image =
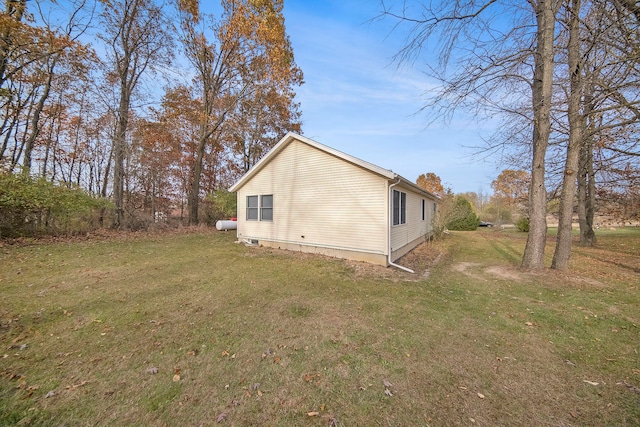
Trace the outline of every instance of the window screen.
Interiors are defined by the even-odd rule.
[[[260,219],[263,221],[273,221],[273,195],[261,195]]]
[[[246,219],[249,220],[258,220],[258,196],[247,196],[247,206]]]
[[[393,213],[392,218],[393,221],[392,224],[395,225],[406,224],[406,193],[397,190],[393,190],[393,205],[392,209]]]

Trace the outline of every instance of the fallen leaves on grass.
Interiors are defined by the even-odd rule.
[[[273,350],[269,348],[270,349],[265,350],[261,356],[262,359],[266,359],[265,358],[273,353]]]
[[[223,350],[221,354],[222,357],[227,357],[231,359],[235,359],[236,358],[236,354],[229,354],[231,353],[227,350]]]
[[[69,390],[75,389],[83,386],[89,383],[89,381],[85,381],[87,380],[80,382],[80,383],[68,386],[66,386],[66,389]]]
[[[383,380],[383,384],[385,388],[385,390],[384,392],[387,396],[392,397],[393,395],[392,391],[389,389],[394,386],[393,385],[392,383],[386,380]]]
[[[216,418],[217,423],[221,423],[226,419],[227,415],[227,414],[223,412]]]
[[[584,382],[591,385],[596,386],[600,385],[599,384],[598,382],[587,380],[583,380],[583,382]]]
[[[320,373],[317,373],[313,374],[305,374],[303,377],[304,381],[308,382],[310,383],[315,381],[319,381],[322,375]]]
[[[477,395],[477,397],[481,399],[485,399],[485,395],[481,393],[478,392]]]
[[[32,396],[34,392],[40,388],[40,386],[38,385],[34,385],[26,388],[27,396],[30,397]]]
[[[310,411],[306,413],[307,416],[312,417],[318,416],[323,412],[325,411],[325,404],[322,404],[319,411]],[[322,417],[326,417],[326,414],[325,416]]]
[[[151,368],[147,368],[145,372],[149,374],[154,375],[158,373],[159,371],[160,370],[156,367],[149,367]]]
[[[632,392],[640,394],[640,388],[634,385],[627,382],[628,381],[624,381],[621,383],[616,383],[618,384],[625,385]]]

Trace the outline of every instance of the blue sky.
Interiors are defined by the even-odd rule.
[[[433,172],[441,177],[443,183],[455,192],[481,192],[492,195],[490,184],[499,174],[501,168],[477,155],[475,147],[482,145],[481,135],[489,138],[494,130],[461,113],[448,124],[441,120],[432,121],[423,113],[418,113],[425,102],[427,92],[438,84],[421,72],[425,62],[424,58],[409,66],[400,67],[391,59],[401,47],[408,28],[403,26],[392,32],[395,22],[390,19],[374,19],[380,15],[381,8],[379,0],[285,0],[284,10],[287,32],[292,43],[297,64],[304,72],[305,84],[297,89],[297,100],[301,105],[304,135],[326,145],[393,171],[414,182],[421,173]],[[219,9],[218,0],[201,1],[202,6]],[[403,0],[386,0],[386,4],[401,4]],[[186,74],[181,77],[188,81]]]
[[[436,84],[420,71],[421,62],[399,68],[391,58],[400,49],[407,27],[391,32],[393,23],[390,19],[372,20],[381,13],[378,0],[285,0],[284,11],[287,29],[298,65],[304,72],[305,84],[296,91],[301,105],[304,135],[326,145],[393,171],[413,181],[422,173],[432,172],[441,177],[443,183],[455,192],[476,192],[493,193],[490,184],[501,171],[492,163],[481,159],[472,147],[482,145],[481,132],[486,138],[492,133],[492,129],[484,129],[472,118],[457,117],[448,124],[440,120],[433,122],[418,110],[424,105],[427,91],[434,88]]]

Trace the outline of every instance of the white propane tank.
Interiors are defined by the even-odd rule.
[[[236,230],[237,228],[237,221],[229,220],[218,220],[216,223],[216,229],[220,231],[221,230]]]

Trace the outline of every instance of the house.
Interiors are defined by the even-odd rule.
[[[294,133],[288,133],[258,162],[228,190],[237,193],[237,207],[238,211],[237,236],[239,240],[270,247],[316,253],[388,266],[405,254],[432,235],[432,220],[437,208],[438,198],[397,174]]]

